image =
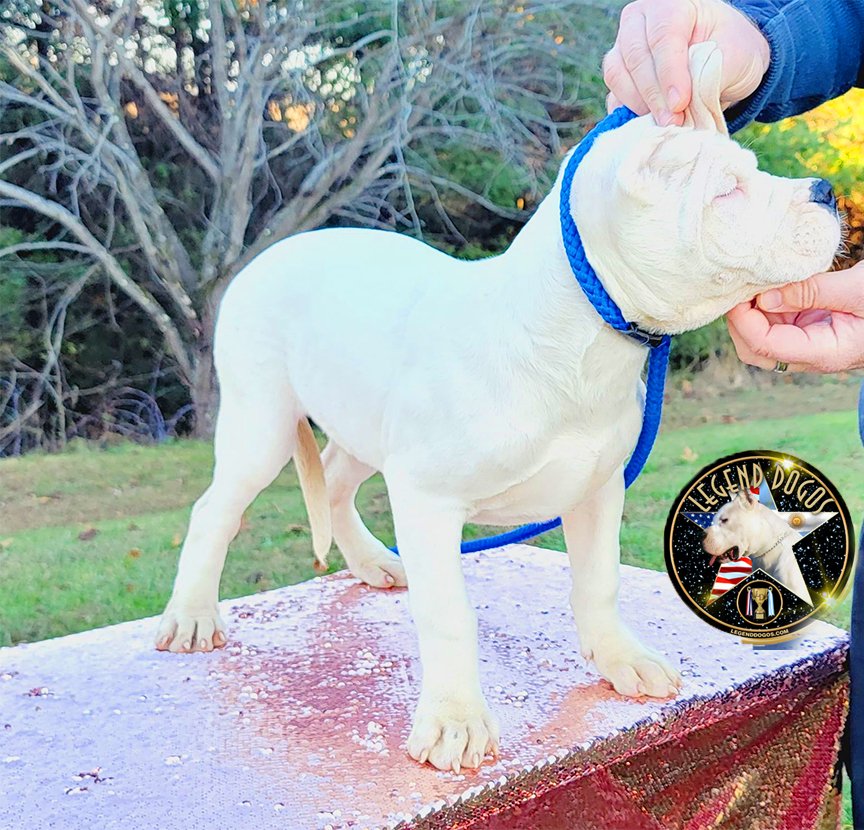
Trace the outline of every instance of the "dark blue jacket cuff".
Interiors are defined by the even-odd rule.
[[[732,0],[732,4],[749,17],[765,36],[772,52],[768,71],[754,94],[725,113],[731,133],[753,120],[769,122],[804,112],[846,92],[851,86],[864,84],[864,0]]]

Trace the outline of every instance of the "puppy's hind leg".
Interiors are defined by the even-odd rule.
[[[183,546],[174,587],[156,635],[156,648],[173,652],[206,651],[226,644],[225,629],[217,610],[219,584],[228,546],[239,529],[243,513],[253,500],[279,473],[294,452],[297,434],[296,425],[300,414],[293,393],[283,377],[273,377],[266,383],[257,377],[254,384],[223,383],[215,436],[215,465],[212,483],[193,507],[188,531]]]
[[[377,471],[353,457],[331,439],[322,454],[329,498],[333,537],[349,568],[354,576],[372,586],[384,588],[407,585],[401,559],[385,547],[365,526],[356,508],[355,501],[359,486]]]

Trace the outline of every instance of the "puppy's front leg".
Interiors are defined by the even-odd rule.
[[[619,569],[619,535],[625,492],[623,474],[619,469],[607,483],[562,519],[567,549],[571,564],[573,584],[571,604],[577,624],[582,654],[587,659],[593,659],[599,673],[611,682],[618,693],[629,696],[648,695],[658,697],[674,695],[680,686],[680,676],[659,653],[642,645],[621,619],[618,607]]]
[[[407,746],[410,756],[422,763],[427,760],[439,769],[457,772],[463,767],[478,768],[487,753],[498,751],[498,726],[484,699],[479,678],[476,615],[468,596],[461,567],[459,547],[464,514],[458,507],[419,493],[402,474],[385,469],[398,544],[408,580],[410,607],[418,633],[423,675],[421,692]]]

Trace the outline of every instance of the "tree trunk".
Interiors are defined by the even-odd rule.
[[[211,342],[197,352],[195,363],[195,369],[190,392],[195,414],[193,437],[198,438],[211,438],[214,430],[218,406],[218,391],[213,364]]]
[[[221,296],[221,291],[219,297],[212,297],[205,301],[205,306],[201,311],[201,329],[194,359],[194,369],[190,393],[195,410],[195,427],[193,433],[194,438],[211,438],[215,427],[219,397],[213,359],[213,347],[218,301]]]

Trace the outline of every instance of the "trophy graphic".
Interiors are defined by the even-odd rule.
[[[768,598],[768,588],[754,588],[752,591],[752,596],[756,606],[753,616],[755,620],[764,620],[766,617],[766,613],[763,607]]]

